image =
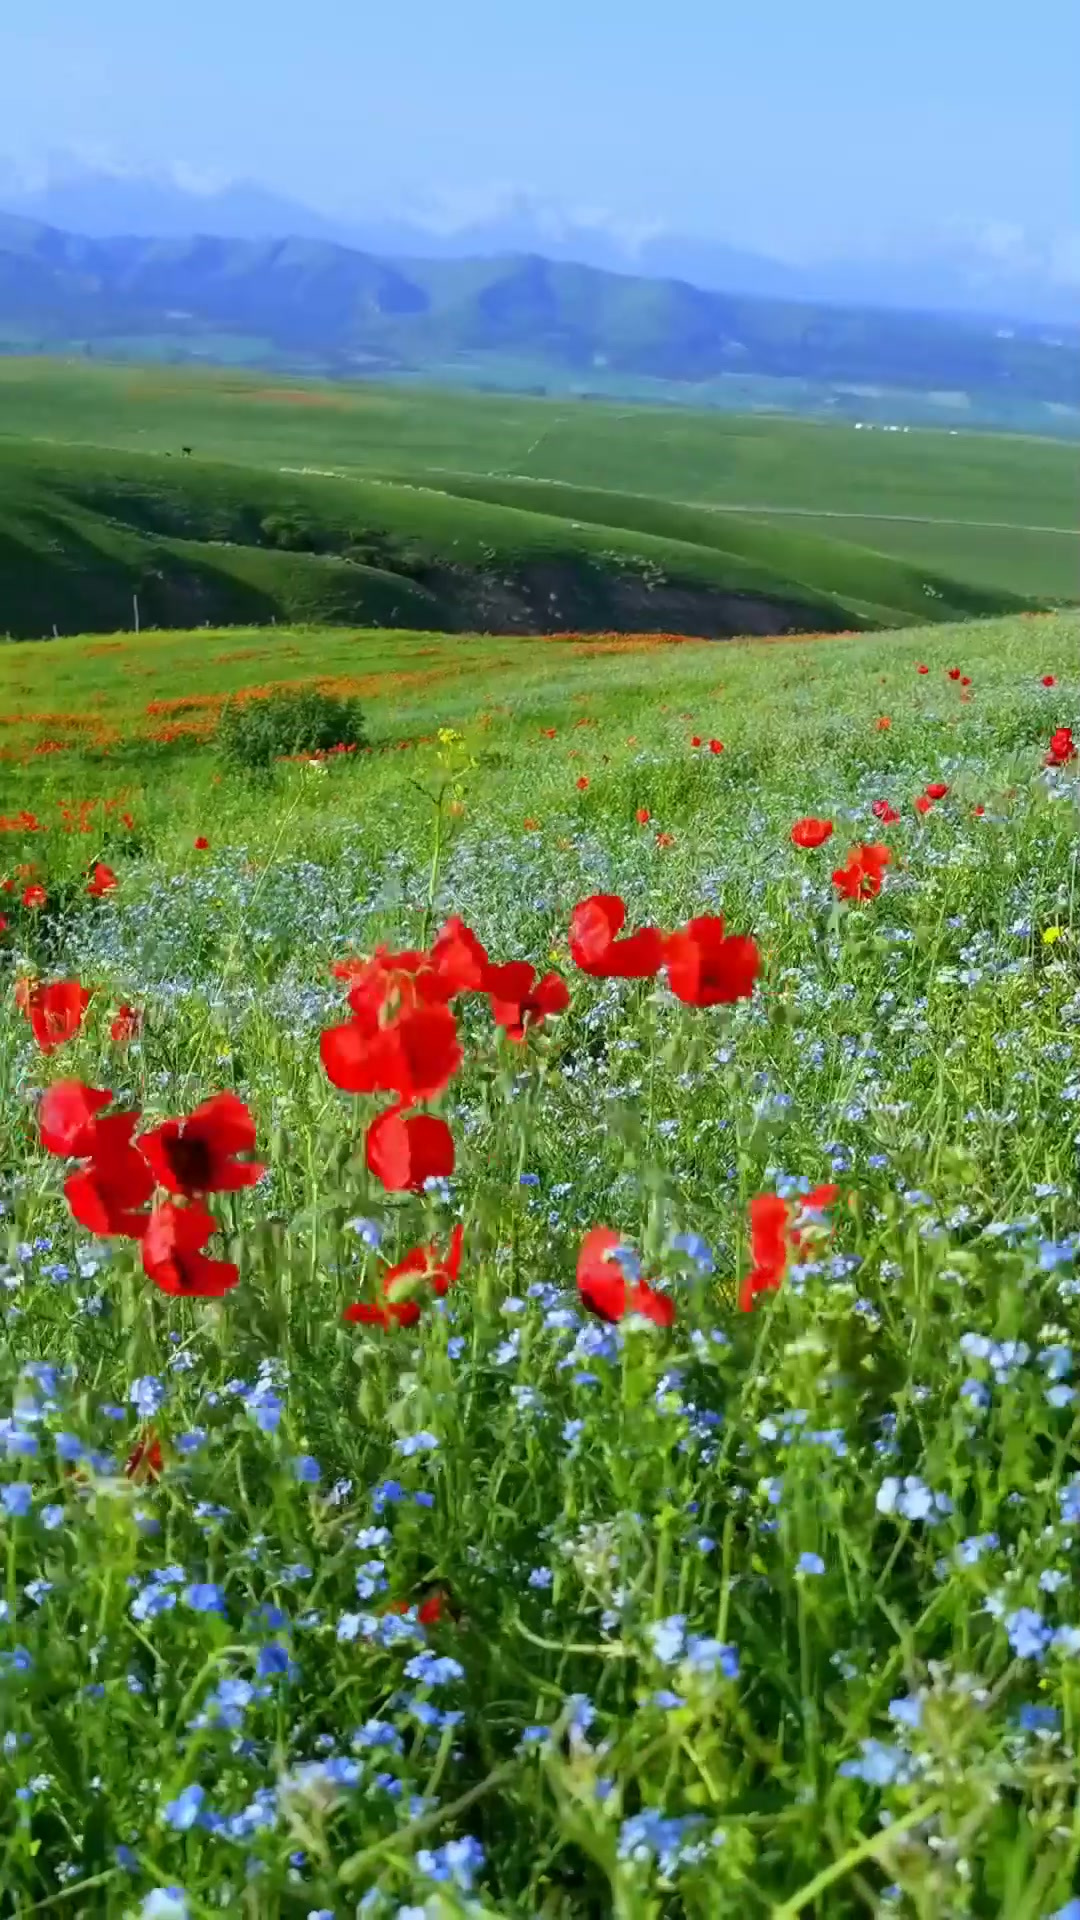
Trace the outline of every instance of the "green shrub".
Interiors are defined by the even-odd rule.
[[[217,736],[219,751],[226,762],[236,770],[265,772],[277,758],[328,751],[336,747],[357,748],[366,744],[361,707],[357,701],[308,687],[279,690],[265,699],[229,705],[223,713]]]

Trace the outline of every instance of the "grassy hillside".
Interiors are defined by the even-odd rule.
[[[475,261],[387,260],[318,241],[90,239],[0,214],[0,343],[16,350],[77,348],[158,359],[199,358],[341,374],[427,374],[455,368],[464,379],[506,381],[508,366],[530,364],[543,382],[600,382],[600,389],[644,381],[701,391],[731,379],[774,382],[809,396],[824,387],[833,405],[855,410],[868,389],[889,395],[902,408],[910,395],[921,408],[932,395],[957,394],[977,418],[1012,421],[1020,411],[1040,421],[1080,424],[1080,335],[1021,324],[1006,330],[988,321],[828,306],[702,291],[679,281],[649,279],[527,256]]]
[[[132,617],[135,596],[145,625],[307,620],[504,632],[579,630],[675,631],[702,635],[846,628],[988,614],[1022,604],[1016,596],[989,591],[819,536],[625,495],[500,482],[453,492],[408,482],[287,475],[220,462],[72,447],[51,448],[0,441],[0,538],[4,569],[3,627],[15,638],[125,625]]]
[[[782,534],[817,533],[981,586],[1060,600],[1076,597],[1080,575],[1074,455],[1069,447],[1047,440],[973,433],[866,433],[848,427],[634,408],[317,382],[283,382],[219,372],[154,371],[53,361],[0,359],[0,444],[15,438],[54,445],[77,443],[178,456],[182,444],[193,444],[196,458],[343,477],[384,476],[460,490],[463,475],[482,482],[522,477],[700,506],[738,508],[755,521],[773,515]],[[728,522],[724,545],[738,553],[740,537]],[[608,516],[617,521],[626,502],[613,504]]]

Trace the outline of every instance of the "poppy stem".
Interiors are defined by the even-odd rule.
[[[442,853],[443,825],[443,804],[449,783],[445,783],[439,788],[438,797],[433,802],[435,809],[435,823],[427,902],[424,914],[420,946],[426,950],[429,942]]]

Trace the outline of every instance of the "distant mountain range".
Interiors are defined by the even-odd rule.
[[[527,194],[505,194],[484,214],[449,216],[437,206],[405,217],[335,218],[252,182],[197,180],[182,169],[154,172],[87,165],[59,155],[36,179],[0,160],[0,210],[89,237],[185,238],[192,234],[249,240],[288,237],[323,241],[388,258],[481,259],[526,254],[643,277],[681,280],[704,289],[788,300],[907,310],[965,313],[1067,326],[1080,325],[1080,236],[1035,236],[1005,225],[950,231],[906,248],[881,249],[864,257],[795,265],[715,240],[651,228],[635,230],[599,215],[570,215]]]
[[[1068,414],[1080,408],[1080,332],[1047,334],[1043,328],[718,294],[675,280],[646,279],[529,255],[487,260],[414,260],[379,257],[318,239],[243,240],[208,237],[90,239],[11,216],[0,216],[0,350],[206,360],[341,375],[418,375],[435,381],[465,366],[468,384],[538,385],[576,379],[584,390],[634,393],[634,381],[703,386],[753,379],[838,389],[852,409],[867,404],[858,396],[906,389],[915,394],[983,395],[992,409],[1032,403]]]

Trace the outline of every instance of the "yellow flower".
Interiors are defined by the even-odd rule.
[[[1052,945],[1063,936],[1063,929],[1059,926],[1055,925],[1045,929],[1042,936],[1043,945]]]

